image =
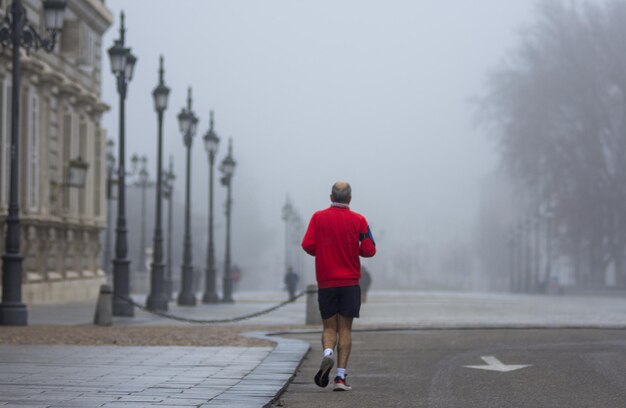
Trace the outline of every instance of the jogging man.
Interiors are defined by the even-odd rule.
[[[346,382],[346,370],[352,344],[351,334],[353,318],[359,317],[361,298],[359,283],[361,275],[359,256],[372,257],[376,252],[375,243],[365,217],[350,210],[349,205],[351,201],[351,186],[346,182],[338,182],[333,185],[331,195],[331,206],[327,209],[316,212],[312,217],[302,242],[303,249],[309,254],[315,257],[316,273],[318,288],[318,302],[323,322],[322,344],[324,351],[320,369],[314,379],[316,384],[321,387],[326,387],[329,382],[329,374],[334,364],[333,355],[337,345],[337,367],[333,391],[347,391],[352,389]]]

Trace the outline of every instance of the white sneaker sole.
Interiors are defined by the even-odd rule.
[[[314,379],[316,384],[320,387],[326,387],[329,382],[329,374],[334,364],[333,358],[329,357],[324,357],[321,363],[320,368],[316,375]]]

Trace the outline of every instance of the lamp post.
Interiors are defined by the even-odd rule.
[[[293,225],[292,242],[292,250],[294,257],[293,261],[296,272],[302,279],[303,271],[303,252],[298,250],[299,246],[304,233],[304,224],[302,219],[300,215],[297,211],[294,211]],[[302,285],[303,282],[301,278],[299,281]]]
[[[516,261],[515,274],[515,292],[522,292],[522,284],[524,264],[523,237],[523,231],[522,222],[518,221],[517,225],[514,232],[515,240],[514,238],[515,246],[515,257]]]
[[[546,236],[545,240],[546,262],[546,281],[549,286],[550,282],[552,273],[552,243],[554,232],[553,228],[554,226],[554,213],[552,207],[548,207],[545,213],[545,230]]]
[[[515,232],[513,228],[510,235],[508,242],[509,256],[509,291],[514,293],[516,291],[515,278],[516,261],[515,257],[516,251],[515,244],[516,246]]]
[[[120,37],[108,51],[112,71],[117,80],[117,89],[120,100],[119,125],[118,183],[118,208],[116,233],[115,256],[113,263],[113,315],[118,316],[125,316],[130,317],[134,316],[134,307],[122,299],[130,296],[130,262],[128,258],[128,249],[125,204],[125,114],[125,102],[128,85],[132,79],[134,69],[137,59],[131,52],[130,48],[125,48],[125,38],[124,15],[122,11],[121,16]]]
[[[196,304],[196,299],[193,288],[192,245],[190,227],[190,207],[191,173],[191,149],[193,138],[196,132],[198,119],[192,110],[192,92],[190,87],[188,90],[187,107],[182,109],[178,116],[179,126],[184,139],[184,143],[187,149],[186,184],[185,213],[185,226],[183,250],[183,264],[181,270],[181,290],[178,297],[178,305],[192,306]]]
[[[146,205],[146,190],[154,185],[150,178],[147,168],[147,157],[145,156],[140,157],[134,154],[131,159],[134,169],[139,165],[138,179],[133,185],[141,190],[141,224],[140,235],[139,266],[137,270],[140,272],[146,272],[145,252],[146,248],[146,216],[147,212]]]
[[[23,257],[20,250],[19,189],[19,129],[20,119],[19,115],[20,97],[20,46],[28,50],[41,48],[48,52],[53,52],[58,32],[62,29],[64,12],[66,4],[66,0],[47,0],[43,1],[46,34],[42,37],[27,19],[27,12],[20,0],[13,0],[7,8],[4,19],[0,24],[0,41],[2,47],[12,47],[12,87],[10,165],[9,205],[6,221],[5,252],[2,258],[2,301],[0,305],[0,325],[27,325],[28,317],[27,308],[22,302],[22,278],[23,270],[22,265]]]
[[[524,239],[525,261],[523,288],[524,293],[529,293],[530,291],[532,270],[533,269],[532,254],[532,220],[528,216],[524,222]]]
[[[172,263],[172,220],[173,198],[173,182],[175,179],[175,175],[173,171],[173,158],[170,156],[169,170],[163,172],[163,197],[168,200],[167,250],[167,264],[165,283],[165,291],[167,299],[171,301],[173,290]]]
[[[533,268],[532,283],[532,292],[540,292],[541,290],[540,280],[541,268],[541,220],[539,210],[532,221],[534,221],[533,225],[534,237],[533,241],[534,243],[534,254],[533,258],[534,262]]]
[[[293,218],[294,214],[294,210],[290,199],[287,197],[284,205],[282,209],[282,219],[285,223],[285,272],[287,272],[292,265],[289,258],[291,239],[290,228],[290,224]]]
[[[159,83],[153,92],[154,101],[158,119],[158,133],[157,166],[156,203],[156,217],[155,221],[153,261],[151,267],[151,291],[147,301],[147,306],[148,310],[166,311],[168,307],[168,302],[170,295],[166,295],[166,286],[164,282],[163,241],[163,234],[161,225],[162,217],[162,183],[163,179],[162,162],[162,133],[164,112],[167,107],[167,103],[170,90],[165,84],[163,77],[164,72],[163,63],[163,56],[160,57],[159,78]]]
[[[207,152],[209,161],[209,208],[208,212],[209,216],[207,262],[205,274],[205,292],[203,296],[203,303],[217,303],[219,300],[216,290],[216,275],[215,260],[213,236],[214,228],[213,210],[214,196],[214,164],[220,141],[214,130],[214,114],[212,110],[210,113],[210,126],[208,132],[204,135],[205,148]]]
[[[235,301],[232,298],[232,287],[231,264],[231,222],[232,200],[231,191],[232,179],[236,164],[232,156],[232,138],[229,140],[228,155],[225,157],[220,166],[220,170],[222,173],[221,183],[227,188],[226,215],[227,222],[226,227],[226,240],[225,259],[223,281],[223,295],[222,302],[227,303],[231,303]]]
[[[115,178],[115,172],[116,160],[114,154],[114,143],[110,138],[107,142],[107,189],[106,193],[107,203],[107,228],[105,236],[104,264],[104,268],[108,276],[111,274],[111,262],[112,258],[111,237],[111,231],[112,227],[111,223],[112,213],[112,207],[111,202],[117,198],[115,192],[115,185],[117,181]]]

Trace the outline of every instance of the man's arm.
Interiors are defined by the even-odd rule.
[[[376,253],[376,247],[374,239],[370,228],[365,219],[364,218],[360,234],[360,244],[359,255],[362,257],[373,257]]]
[[[301,245],[305,252],[312,256],[315,256],[316,245],[315,242],[315,216],[314,214],[310,221],[306,232],[303,238]]]

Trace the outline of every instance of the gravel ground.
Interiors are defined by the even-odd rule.
[[[89,326],[38,325],[22,327],[0,327],[0,345],[50,345],[54,344],[73,345],[108,345],[131,346],[222,346],[259,347],[274,346],[273,342],[240,336],[241,332],[262,331],[279,331],[303,329],[307,326],[228,326],[198,327],[164,326],[113,326],[109,327]]]

